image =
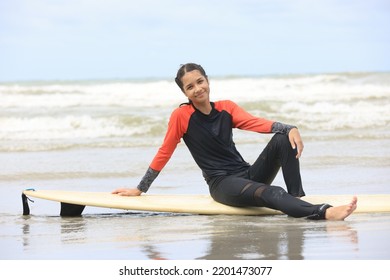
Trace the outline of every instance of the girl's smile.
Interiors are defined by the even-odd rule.
[[[208,79],[204,76],[198,70],[194,70],[186,73],[182,78],[183,88],[183,92],[196,108],[205,114],[209,114],[212,108],[211,108],[209,96],[210,91]]]

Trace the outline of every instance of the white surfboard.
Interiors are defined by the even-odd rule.
[[[218,214],[233,215],[268,215],[283,214],[279,211],[263,207],[233,207],[221,204],[213,200],[210,195],[153,195],[145,194],[140,196],[134,197],[121,196],[107,192],[90,192],[70,191],[48,190],[24,190],[24,205],[27,201],[26,197],[32,197],[61,202],[64,206],[72,206],[77,207],[73,210],[62,209],[62,216],[70,216],[81,215],[85,206],[89,206],[129,210],[134,210],[158,212],[186,213],[195,214],[203,214],[214,215]],[[378,194],[374,195],[358,195],[358,206],[355,213],[363,212],[390,212],[390,194]],[[304,197],[302,199],[311,203],[316,204],[327,203],[336,206],[346,204],[351,201],[352,195],[313,195]],[[29,210],[24,210],[25,214],[29,214]]]

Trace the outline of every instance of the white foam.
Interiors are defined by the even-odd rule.
[[[66,107],[89,106],[110,106],[133,107],[153,107],[157,105],[171,105],[176,102],[183,100],[183,96],[172,83],[161,81],[162,82],[134,83],[114,83],[78,85],[52,85],[30,86],[22,86],[18,85],[12,86],[0,86],[0,95],[1,99],[0,108],[8,108],[12,107],[27,108],[37,108],[48,107],[53,108],[57,107],[62,108]]]
[[[135,136],[144,138],[135,140],[147,143],[155,136],[163,137],[170,112],[181,103],[188,100],[173,82],[166,81],[126,82],[99,82],[67,83],[0,84],[0,149],[7,150],[9,146],[17,149],[18,141],[28,147],[28,141],[52,141],[63,147],[83,140],[88,146],[88,141],[93,142],[111,143],[113,138],[122,143]],[[338,130],[347,129],[372,133],[379,131],[386,131],[390,121],[390,74],[379,73],[363,75],[336,74],[288,77],[210,79],[211,95],[212,100],[230,99],[241,105],[255,115],[300,126],[313,133],[317,131],[332,131],[338,134]]]
[[[142,126],[138,124],[125,126],[116,117],[110,118],[94,118],[88,115],[76,116],[52,117],[16,118],[0,118],[0,140],[19,140],[23,139],[38,140],[60,139],[64,140],[97,138],[106,137],[129,137],[135,135],[147,133],[152,127],[153,123],[143,123]]]

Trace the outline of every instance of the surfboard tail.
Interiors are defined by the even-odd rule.
[[[60,217],[71,217],[80,216],[82,213],[85,207],[85,205],[72,204],[63,202],[59,202],[61,203]],[[30,208],[28,202],[28,201],[33,202],[35,202],[25,195],[26,194],[22,193],[21,198],[22,196],[23,214],[24,215],[30,215]]]

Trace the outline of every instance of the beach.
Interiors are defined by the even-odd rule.
[[[31,216],[22,216],[21,192],[26,188],[109,192],[118,187],[135,187],[145,172],[163,139],[170,112],[186,99],[172,81],[162,79],[145,80],[54,81],[0,83],[0,229],[0,260],[290,260],[388,260],[390,256],[390,213],[353,214],[344,221],[312,221],[288,217],[284,215],[254,217],[250,216],[198,215],[142,212],[87,207],[80,218],[60,218],[58,203],[36,199],[30,203]],[[305,145],[300,162],[305,194],[390,194],[390,73],[340,73],[329,74],[251,77],[210,77],[211,101],[231,99],[254,115],[298,126]],[[208,188],[199,170],[184,144],[180,143],[172,158],[153,184],[148,194],[208,194]],[[234,130],[234,137],[238,150],[249,164],[256,159],[272,135]],[[280,173],[273,184],[286,187]]]

